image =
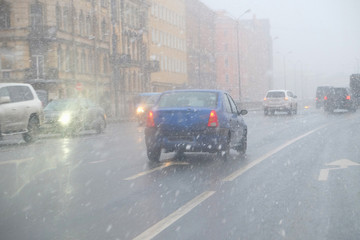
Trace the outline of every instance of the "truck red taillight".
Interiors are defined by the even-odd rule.
[[[347,100],[351,100],[351,96],[349,95],[347,96],[346,97]]]
[[[152,111],[149,111],[146,124],[147,127],[155,127],[154,119],[154,115]]]
[[[209,119],[208,121],[208,125],[206,126],[211,127],[218,127],[219,125],[217,114],[215,110],[212,110],[210,113]]]

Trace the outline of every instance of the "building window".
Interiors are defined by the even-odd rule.
[[[59,71],[62,70],[62,50],[60,46],[59,45],[57,51],[58,65],[58,69]]]
[[[43,13],[42,6],[40,3],[36,3],[31,5],[30,13],[31,27],[34,30],[41,30],[43,26]]]
[[[0,29],[6,29],[10,28],[10,7],[9,3],[5,2],[6,1],[1,1],[0,4]]]
[[[108,60],[106,56],[104,56],[103,61],[103,73],[106,74],[107,74],[108,70]]]
[[[44,56],[42,55],[34,55],[31,57],[32,69],[32,70],[34,74],[36,79],[43,79],[44,77]]]
[[[89,72],[89,73],[93,73],[94,71],[94,67],[98,67],[96,66],[94,66],[94,61],[96,60],[94,60],[92,52],[89,52],[88,57],[88,62],[89,70],[88,68]]]
[[[93,18],[93,22],[92,35],[95,36],[93,37],[98,36],[97,33],[98,35],[98,24],[96,16],[94,16]]]
[[[86,52],[82,51],[81,58],[81,73],[85,73],[86,69],[86,58],[85,53]]]
[[[225,61],[225,66],[228,67],[229,65],[228,58],[226,58]]]
[[[78,56],[78,54],[77,49],[75,49],[74,52],[74,68],[75,72],[79,72]]]
[[[65,71],[68,71],[66,72],[70,71],[70,50],[67,46],[65,57]]]
[[[101,0],[101,6],[105,8],[108,6],[108,0]]]
[[[4,55],[0,57],[0,68],[1,74],[3,79],[6,79],[10,78],[10,73],[12,69],[13,61],[13,60],[12,56]]]
[[[66,31],[70,30],[69,29],[69,11],[67,7],[64,7],[63,10],[63,29]]]
[[[62,21],[61,8],[57,3],[56,10],[56,24],[58,29],[62,28],[61,27]]]
[[[107,28],[106,23],[106,22],[104,18],[101,24],[101,31],[102,39],[105,39],[106,37],[107,31],[106,26]]]
[[[79,17],[79,33],[82,37],[84,34],[84,26],[85,28],[84,21],[84,16],[82,10],[81,11]]]
[[[91,17],[88,15],[86,18],[86,35],[90,36],[92,34],[91,27]]]
[[[79,32],[78,30],[78,26],[80,25],[76,24],[77,18],[77,13],[75,8],[73,6],[72,11],[72,22],[71,20],[72,31],[73,33],[77,33]]]

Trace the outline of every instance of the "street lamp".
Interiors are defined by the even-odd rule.
[[[237,55],[238,71],[238,75],[239,93],[239,101],[241,101],[241,85],[240,68],[240,55],[239,38],[239,21],[241,17],[250,12],[251,12],[251,9],[247,9],[246,11],[242,13],[239,17],[235,19],[236,23],[236,27],[237,43]]]

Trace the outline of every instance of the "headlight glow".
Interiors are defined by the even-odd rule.
[[[137,114],[145,113],[144,112],[144,108],[140,106],[140,107],[137,108]]]
[[[68,125],[71,121],[71,114],[69,112],[65,112],[61,114],[59,120],[57,120],[61,123],[60,124],[64,125]]]

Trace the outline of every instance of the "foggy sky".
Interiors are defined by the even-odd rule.
[[[318,85],[348,86],[349,75],[360,71],[360,0],[220,0],[201,0],[213,10],[227,10],[235,19],[248,9],[252,10],[241,19],[250,19],[255,14],[257,18],[266,18],[270,20],[272,37],[277,39],[273,41],[274,53],[274,88],[283,88],[285,70],[288,88],[299,91],[303,90],[305,97],[312,97],[314,89]],[[283,63],[285,55],[285,68]]]

